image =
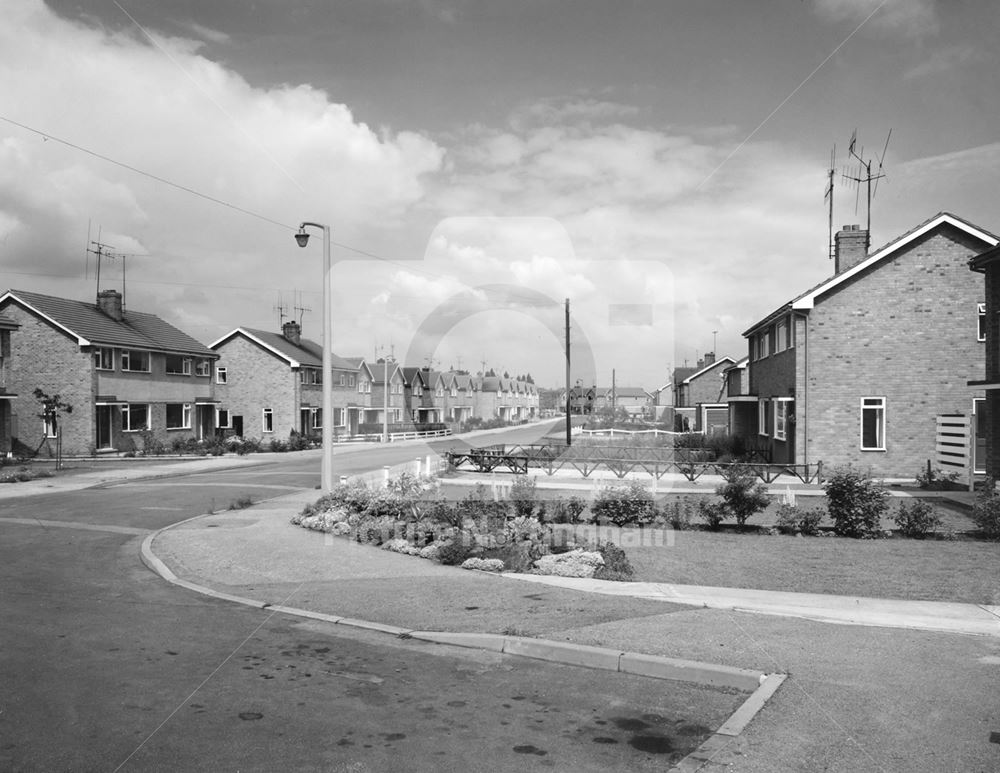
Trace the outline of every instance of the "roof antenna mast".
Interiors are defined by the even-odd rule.
[[[855,170],[849,169],[843,173],[844,179],[858,185],[858,196],[860,192],[860,184],[865,182],[867,191],[867,227],[866,250],[870,249],[871,241],[871,204],[877,189],[878,180],[886,176],[884,172],[884,160],[891,135],[891,127],[886,138],[883,151],[878,160],[878,166],[873,174],[871,159],[865,160],[863,147],[860,152],[856,150],[856,129],[853,134],[849,146],[849,155],[853,156],[859,163],[858,169],[852,174]],[[871,186],[874,181],[875,187]]]

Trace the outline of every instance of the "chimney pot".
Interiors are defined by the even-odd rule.
[[[123,301],[121,293],[116,290],[105,290],[99,292],[97,298],[97,304],[99,309],[108,316],[117,321],[123,320]]]
[[[300,345],[301,335],[301,327],[297,322],[293,321],[283,323],[282,328],[282,334],[288,341],[296,345]]]

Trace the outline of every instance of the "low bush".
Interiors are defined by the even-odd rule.
[[[693,526],[692,522],[694,509],[690,500],[686,497],[682,497],[681,499],[673,501],[665,510],[665,516],[670,527],[678,531],[690,530]]]
[[[993,480],[987,479],[982,493],[974,504],[972,518],[985,538],[996,541],[1000,541],[1000,496],[996,493]]]
[[[595,570],[593,577],[597,579],[619,581],[631,581],[634,577],[634,569],[622,548],[612,543],[604,543],[596,548],[603,559],[604,563]]]
[[[728,514],[724,502],[713,502],[702,499],[698,503],[698,514],[705,522],[708,529],[713,530],[718,530]]]
[[[585,500],[577,496],[572,496],[567,499],[561,497],[549,502],[547,507],[548,519],[551,523],[570,524],[580,523],[582,514],[587,506]]]
[[[812,509],[804,510],[790,504],[782,504],[776,514],[775,527],[780,533],[789,535],[800,534],[808,536],[815,536],[819,531],[819,525],[824,515],[823,511],[819,509]]]
[[[601,491],[590,508],[596,517],[605,519],[618,526],[647,523],[655,517],[655,503],[652,495],[642,483],[633,482],[625,486],[608,488]]]
[[[529,517],[534,515],[537,504],[536,482],[534,477],[524,476],[514,476],[508,498],[513,508],[515,515]]]
[[[722,498],[725,508],[735,519],[739,529],[743,530],[748,519],[766,508],[770,501],[765,484],[757,481],[756,475],[749,469],[740,465],[735,465],[728,470],[725,482],[716,488],[716,494]]]
[[[953,471],[945,472],[938,468],[931,469],[928,462],[928,466],[925,470],[921,470],[915,477],[917,484],[921,489],[930,490],[949,490],[959,487],[959,474]]]
[[[919,539],[924,539],[942,525],[942,520],[933,507],[926,501],[917,499],[908,505],[905,501],[901,502],[897,511],[893,517],[899,532],[902,536]]]
[[[872,480],[871,476],[849,466],[836,469],[823,484],[827,498],[829,514],[834,523],[834,532],[840,536],[856,538],[876,538],[882,535],[881,519],[888,509],[888,492]]]
[[[466,560],[472,556],[474,551],[472,535],[467,532],[461,532],[451,541],[440,544],[436,552],[436,558],[441,564],[455,566],[461,565]]]

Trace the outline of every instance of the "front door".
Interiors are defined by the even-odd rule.
[[[97,405],[96,410],[96,447],[100,450],[106,450],[113,448],[113,441],[112,424],[114,411],[112,406],[106,405]]]

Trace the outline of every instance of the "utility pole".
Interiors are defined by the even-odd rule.
[[[572,443],[572,435],[571,428],[572,424],[571,415],[571,406],[572,402],[571,389],[571,361],[570,338],[570,301],[567,297],[565,300],[565,347],[566,369],[565,379],[566,385],[566,443],[569,447]]]
[[[383,357],[384,367],[384,403],[383,426],[382,442],[387,443],[389,438],[388,429],[389,392],[389,383],[388,372],[389,357]]]
[[[612,408],[612,428],[613,430],[616,414],[616,370],[613,368],[612,375],[611,406]]]

